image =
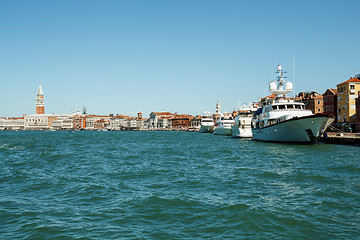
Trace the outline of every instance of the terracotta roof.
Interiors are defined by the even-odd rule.
[[[276,98],[276,95],[275,94],[272,94],[270,95],[262,98]]]
[[[169,112],[152,112],[156,115],[175,115]]]
[[[177,114],[179,115],[175,115],[174,119],[185,119],[183,118],[191,119],[195,117],[187,114]]]
[[[335,94],[337,94],[337,89],[330,89],[332,88],[328,89],[333,92]]]
[[[357,78],[350,78],[350,79],[346,81],[339,84],[337,84],[337,86],[341,85],[345,83],[355,82],[359,82],[360,84],[360,80]]]
[[[162,117],[158,118],[160,119],[170,119],[174,117],[175,116],[164,116]]]

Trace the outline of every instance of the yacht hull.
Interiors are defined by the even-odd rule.
[[[210,133],[214,132],[214,126],[207,126],[201,125],[200,130],[199,132],[202,133]]]
[[[233,125],[231,129],[232,133],[232,137],[237,138],[252,138],[253,136],[252,137],[252,132],[251,128],[242,128],[238,126],[234,125]]]
[[[231,126],[227,126],[221,125],[223,126],[219,126],[215,128],[214,133],[216,135],[223,135],[230,136],[232,135]]]
[[[287,142],[294,143],[313,144],[317,144],[321,136],[325,130],[335,119],[325,114],[317,114],[304,117],[295,118],[266,127],[256,129],[252,128],[253,137],[255,140],[275,142]]]

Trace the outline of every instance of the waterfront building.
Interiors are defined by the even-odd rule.
[[[80,130],[85,129],[86,125],[86,120],[85,116],[81,116],[76,115],[72,116],[73,129],[78,130]]]
[[[160,112],[152,112],[150,113],[149,124],[149,128],[155,129],[160,128],[164,128],[164,126],[167,126],[163,124],[167,121],[161,120],[160,123],[160,127],[158,124],[160,118],[163,119],[170,119],[176,115],[169,112],[163,112],[165,111]]]
[[[36,114],[44,114],[45,112],[45,104],[44,93],[42,89],[42,88],[40,83],[36,97]]]
[[[200,115],[198,115],[194,117],[190,120],[190,127],[199,127],[200,129],[201,124],[202,116]]]
[[[56,120],[52,121],[50,127],[51,129],[58,130],[70,130],[74,129],[73,124],[73,114],[54,114],[55,117],[56,115]]]
[[[114,130],[116,131],[121,130],[124,125],[124,119],[119,119],[121,118],[112,117],[114,118],[110,118],[109,122],[109,126],[110,130]]]
[[[324,110],[323,105],[323,96],[320,94],[314,91],[312,92],[300,92],[298,95],[299,100],[298,101],[302,102],[305,104],[305,108],[312,111],[313,114],[322,113],[323,113]]]
[[[92,115],[88,115],[86,116],[85,117],[85,129],[88,130],[99,130],[97,129],[102,128],[106,125],[106,128],[109,124],[110,126],[110,121],[111,117],[109,116]]]
[[[271,95],[265,97],[259,98],[259,106],[262,107],[266,105],[267,105],[271,104],[275,102],[276,96],[275,94],[271,94]]]
[[[8,120],[5,118],[0,118],[0,130],[7,130],[7,128],[9,120]]]
[[[103,118],[96,120],[94,123],[94,130],[99,130],[108,129],[108,127],[110,124],[110,118]]]
[[[110,117],[110,122],[108,128],[110,130],[121,130],[126,129],[136,128],[138,129],[143,128],[143,124],[139,123],[138,122],[139,118],[137,117],[131,117],[123,115],[117,114],[117,115],[111,118]]]
[[[157,129],[171,129],[172,127],[172,119],[175,117],[173,116],[163,116],[158,119],[157,125]]]
[[[323,95],[323,99],[324,111],[325,114],[331,115],[335,117],[335,123],[337,120],[337,89],[334,89],[328,88]]]
[[[359,133],[360,133],[360,92],[358,92],[358,96],[355,100],[356,108],[356,132]]]
[[[127,120],[127,129],[129,130],[133,130],[138,129],[137,125],[137,121],[136,118],[130,118],[128,119]]]
[[[150,118],[148,118],[144,120],[144,129],[145,129],[149,130],[150,128]]]
[[[354,78],[351,78],[348,80],[337,85],[337,118],[338,122],[346,122],[350,123],[351,127],[351,128],[355,129],[356,127],[356,106],[355,99],[358,98],[358,93],[360,90],[360,76],[358,76]]]
[[[0,130],[23,130],[24,128],[24,119],[23,117],[17,118],[8,117],[6,118],[0,118]]]
[[[145,127],[145,120],[147,120],[142,117],[143,116],[141,112],[139,112],[137,117],[136,118],[136,125],[138,129],[143,130]]]
[[[189,128],[190,126],[191,119],[192,119],[195,117],[190,115],[184,114],[180,114],[182,115],[175,115],[172,119],[172,128],[175,129],[180,129],[184,130]]]
[[[53,114],[36,114],[34,115],[24,115],[24,129],[27,130],[46,130],[50,129],[51,125],[53,121],[57,120],[57,116]]]

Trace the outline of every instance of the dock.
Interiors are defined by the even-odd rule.
[[[353,145],[360,144],[360,134],[358,133],[348,133],[330,132],[326,132],[320,140],[321,142],[333,144],[340,144]]]

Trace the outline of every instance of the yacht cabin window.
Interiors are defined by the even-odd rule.
[[[285,109],[285,105],[278,105],[279,109],[281,110]]]
[[[295,105],[295,109],[301,109],[301,105]]]
[[[278,110],[278,109],[277,105],[273,105],[272,108],[274,110]]]
[[[294,105],[286,105],[287,107],[287,109],[294,109]]]

